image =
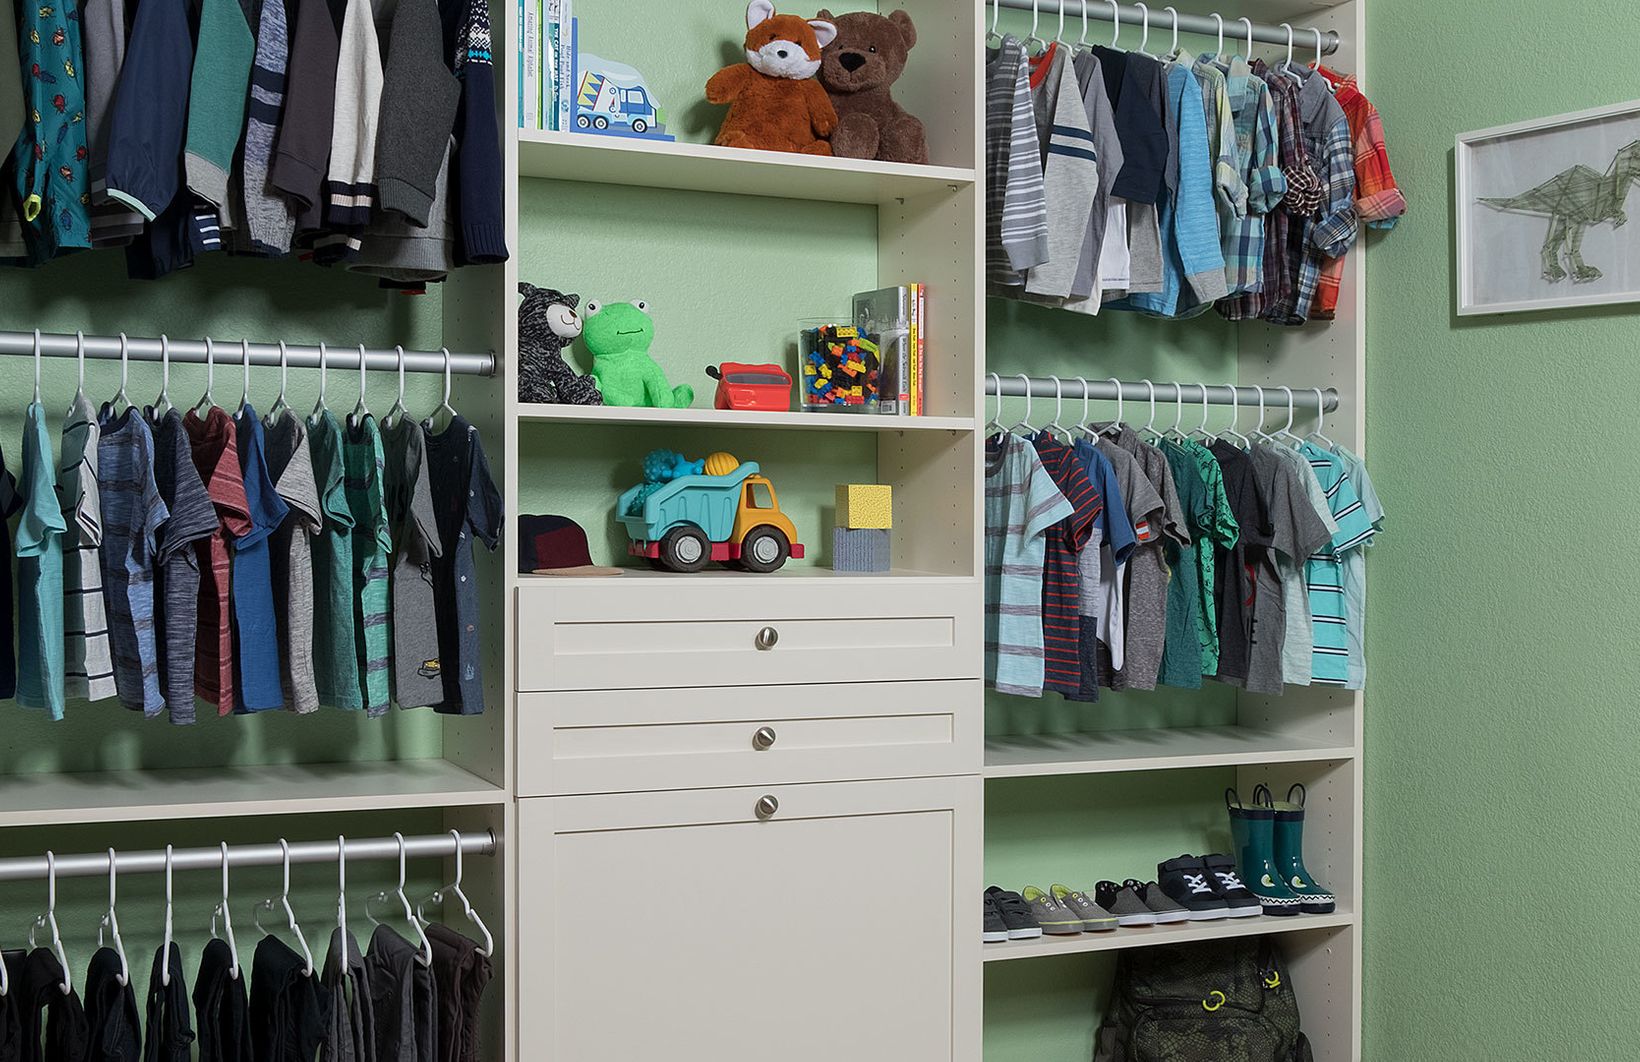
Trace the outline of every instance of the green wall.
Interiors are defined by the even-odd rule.
[[[1640,515],[1626,431],[1640,384],[1634,307],[1465,319],[1453,317],[1452,147],[1460,132],[1634,99],[1632,5],[1621,0],[1585,0],[1548,9],[1502,0],[1437,3],[1371,0],[1369,93],[1385,115],[1395,169],[1412,213],[1376,247],[1369,285],[1369,440],[1373,473],[1388,511],[1388,531],[1372,558],[1367,716],[1366,1057],[1374,1062],[1408,1059],[1632,1059],[1640,1027],[1631,998],[1640,932],[1622,912],[1634,890],[1630,851],[1640,826],[1640,740],[1632,705],[1640,679],[1629,633],[1640,575],[1629,529]]]

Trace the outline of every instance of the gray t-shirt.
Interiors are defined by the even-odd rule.
[[[1258,565],[1248,672],[1244,687],[1251,692],[1279,695],[1283,692],[1282,650],[1286,633],[1286,607],[1281,557],[1300,563],[1332,537],[1309,500],[1308,493],[1295,468],[1265,446],[1254,446],[1251,452],[1257,482],[1264,497],[1270,521],[1272,546]],[[1237,685],[1235,678],[1226,679]]]
[[[1309,600],[1307,562],[1309,554],[1297,558],[1277,557],[1281,570],[1286,614],[1286,631],[1283,646],[1283,680],[1288,685],[1307,685],[1311,684],[1314,643],[1313,618]],[[1272,449],[1291,467],[1303,488],[1304,495],[1332,536],[1338,532],[1338,525],[1331,512],[1328,500],[1308,459],[1288,445],[1273,445]]]
[[[1182,546],[1189,546],[1191,538],[1169,464],[1162,451],[1144,443],[1135,431],[1123,426],[1114,439],[1103,435],[1098,446],[1107,457],[1116,449],[1135,459],[1162,503],[1160,516],[1153,516],[1127,564],[1125,667],[1111,676],[1111,688],[1155,689],[1165,642],[1169,577],[1162,546],[1165,537]]]
[[[270,556],[277,628],[284,648],[282,685],[288,709],[303,715],[317,710],[319,703],[314,670],[313,643],[314,594],[311,538],[321,530],[323,518],[303,420],[287,408],[279,417],[265,419],[265,456],[269,474],[288,509],[286,517],[270,537]]]
[[[435,594],[432,571],[433,559],[442,553],[427,468],[424,432],[414,420],[403,416],[381,429],[385,453],[385,502],[393,544],[391,575],[391,607],[393,639],[393,700],[402,708],[436,705],[444,698],[444,688],[437,664],[440,655],[435,610]]]
[[[157,489],[170,514],[157,533],[156,576],[157,629],[159,634],[160,678],[170,722],[181,725],[195,722],[195,668],[201,563],[195,544],[210,538],[219,529],[218,515],[192,457],[192,445],[181,414],[174,409],[167,411],[154,429],[156,452],[154,476]]]

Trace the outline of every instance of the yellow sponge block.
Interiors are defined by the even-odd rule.
[[[892,487],[888,485],[866,484],[839,484],[836,488],[836,526],[849,529],[892,529]]]

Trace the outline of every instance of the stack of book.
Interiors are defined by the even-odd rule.
[[[854,324],[864,332],[878,335],[883,378],[880,388],[879,412],[886,415],[917,416],[925,414],[926,284],[912,283],[858,294],[853,299]]]
[[[572,12],[573,0],[520,0],[517,39],[519,43],[517,58],[520,128],[539,130],[566,130],[574,128],[574,71],[576,51],[575,24]]]

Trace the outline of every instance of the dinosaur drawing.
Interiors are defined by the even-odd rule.
[[[1631,184],[1640,180],[1640,139],[1619,148],[1609,169],[1603,175],[1583,165],[1572,166],[1544,183],[1511,198],[1479,198],[1479,202],[1500,211],[1548,217],[1549,229],[1541,250],[1544,279],[1553,283],[1566,279],[1569,271],[1560,263],[1563,253],[1574,284],[1599,280],[1603,271],[1584,262],[1580,249],[1588,226],[1610,222],[1617,229],[1628,221],[1623,207]]]

